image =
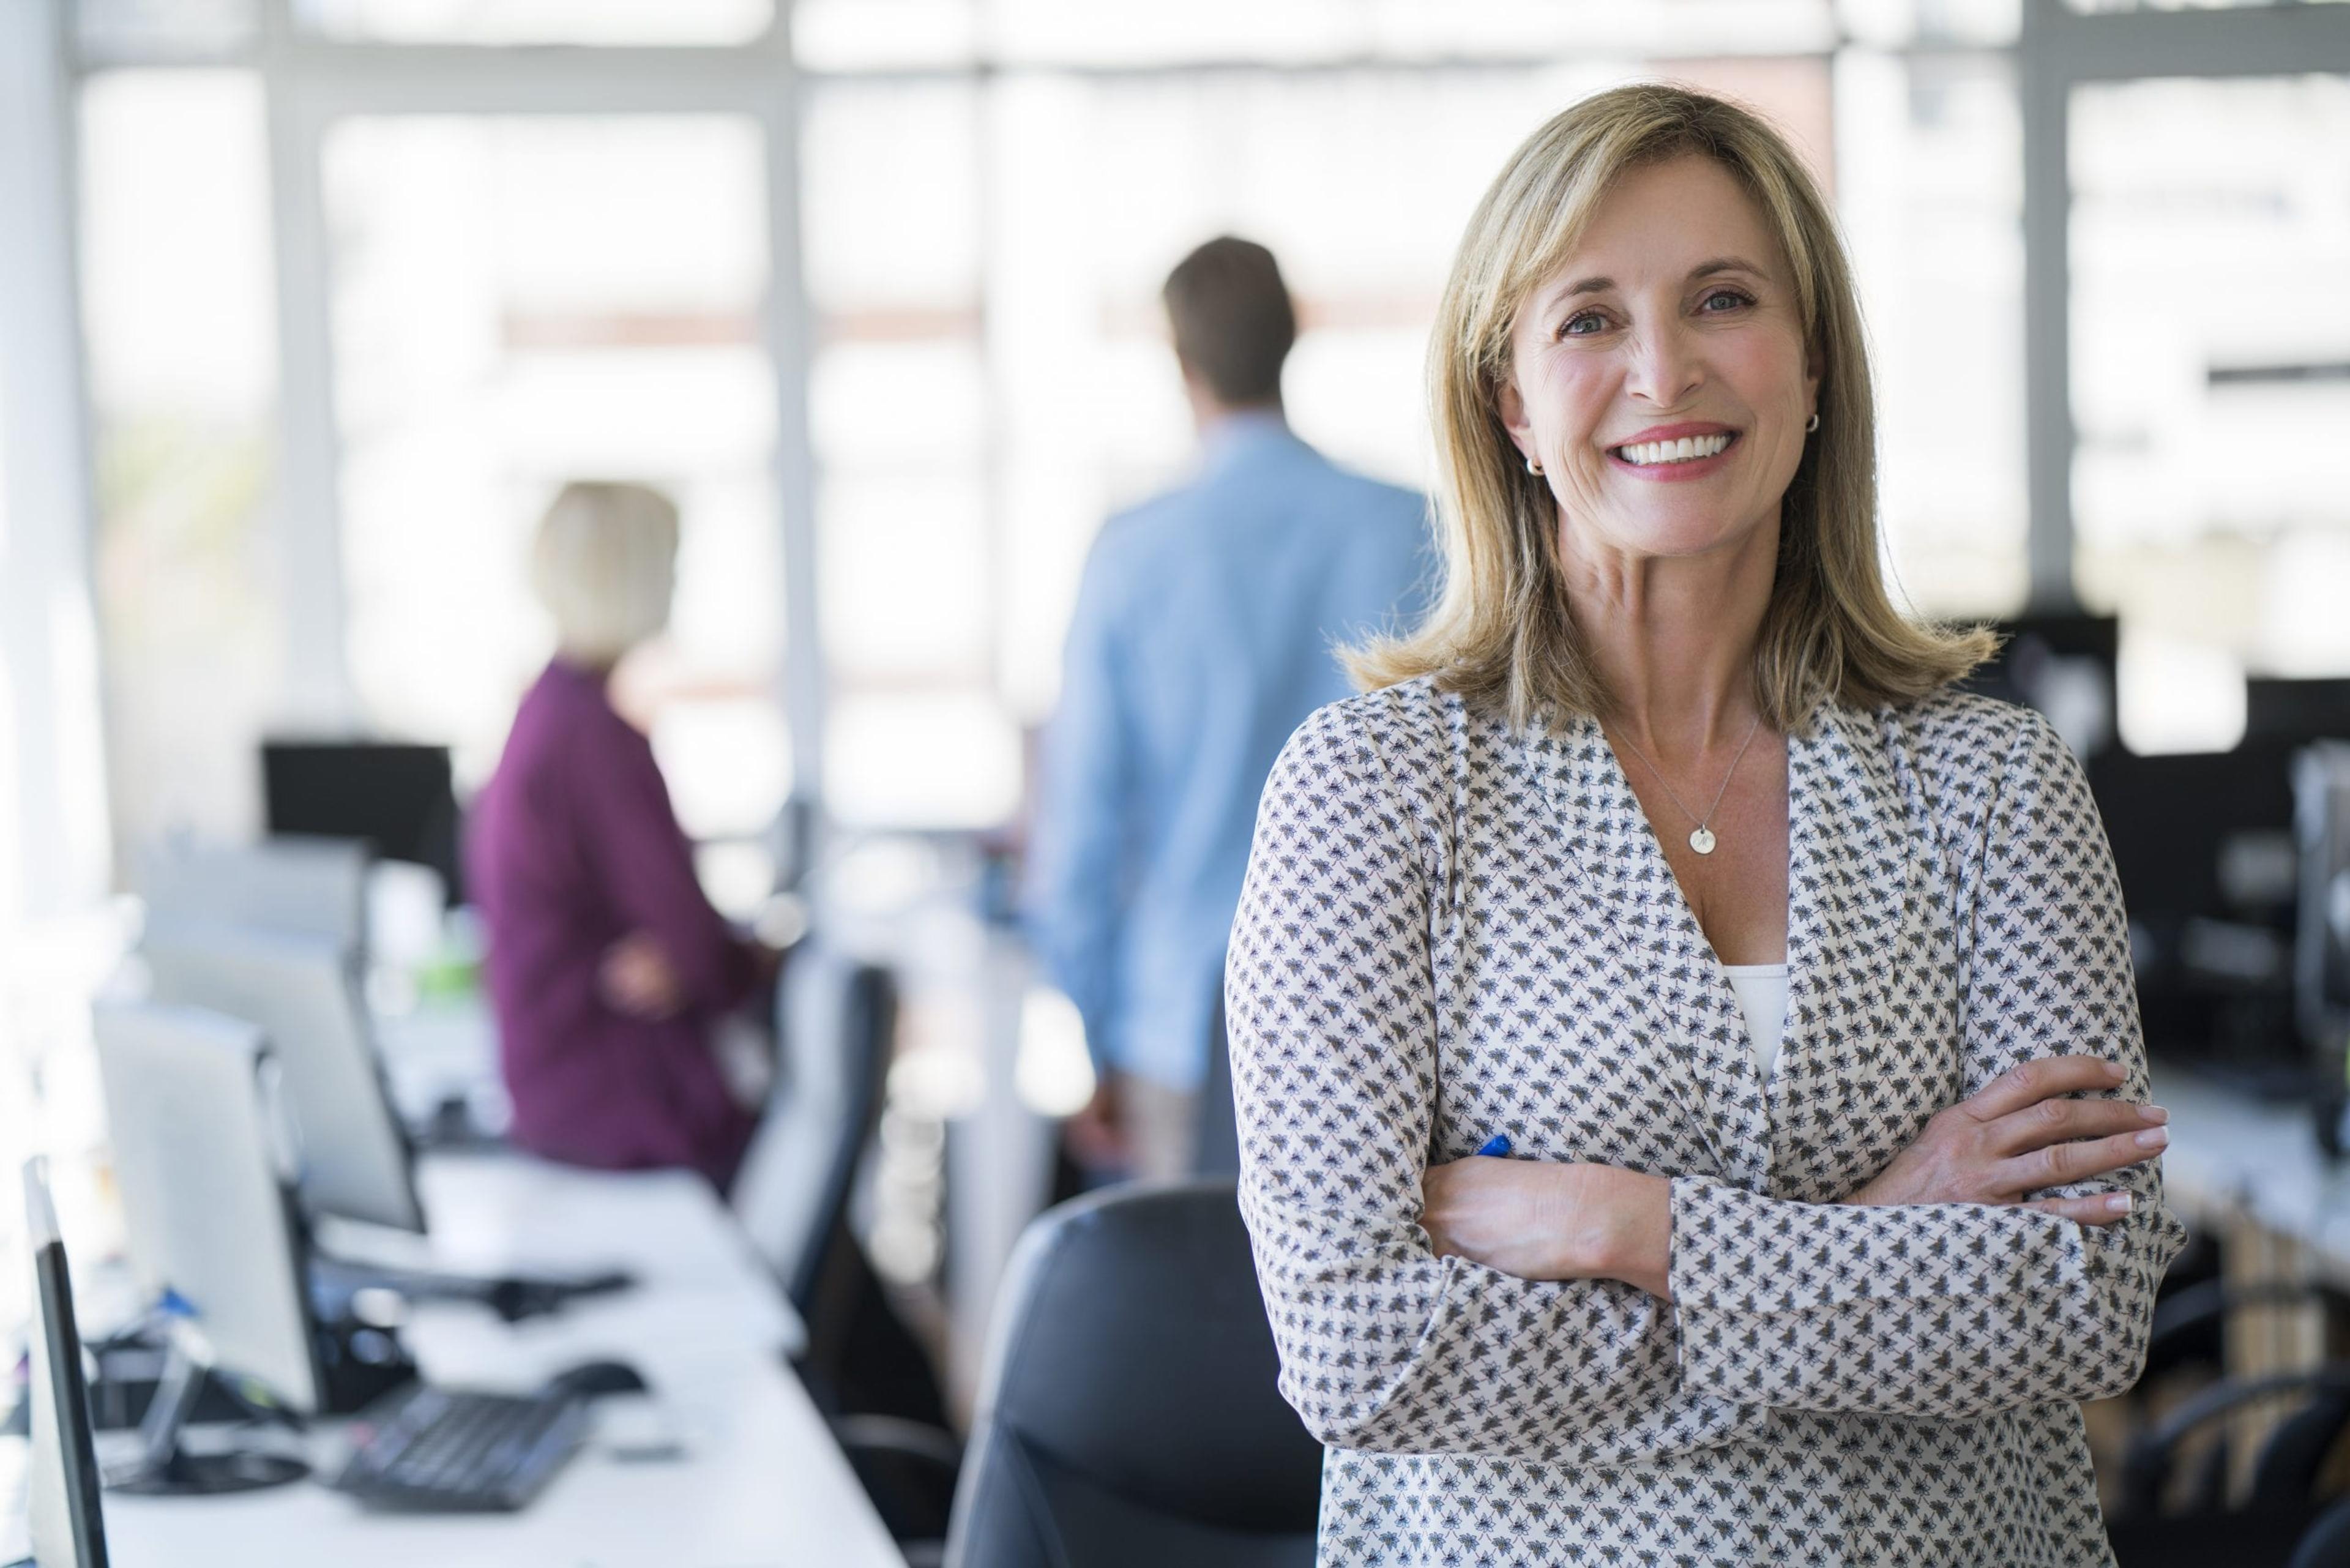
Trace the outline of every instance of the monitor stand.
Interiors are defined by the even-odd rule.
[[[210,1495],[247,1491],[296,1481],[310,1473],[307,1463],[289,1456],[241,1447],[197,1453],[186,1448],[181,1438],[205,1386],[208,1369],[173,1336],[161,1383],[140,1427],[142,1452],[138,1461],[105,1476],[108,1489],[132,1495]]]
[[[628,1289],[636,1282],[634,1275],[621,1270],[570,1274],[469,1275],[430,1268],[360,1261],[325,1254],[313,1250],[309,1270],[314,1295],[328,1305],[348,1302],[359,1291],[382,1289],[411,1301],[465,1301],[487,1305],[507,1323],[555,1313],[573,1301]]]

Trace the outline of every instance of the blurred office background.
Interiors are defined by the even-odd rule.
[[[2350,6],[2138,5],[2101,0],[1194,0],[1180,6],[1002,0],[11,0],[0,20],[0,1147],[88,1163],[103,1139],[85,1008],[131,929],[140,858],[159,843],[248,839],[265,830],[264,741],[369,736],[447,747],[459,800],[484,779],[551,635],[525,579],[528,531],[558,483],[577,474],[649,479],[675,493],[686,517],[673,636],[622,670],[722,909],[784,933],[811,919],[891,965],[903,995],[889,1098],[858,1211],[877,1270],[927,1302],[953,1379],[967,1379],[1002,1254],[1051,1189],[1050,1118],[1083,1104],[1090,1080],[1073,1011],[1035,980],[1007,917],[1035,729],[1054,708],[1060,644],[1087,544],[1104,515],[1180,476],[1192,439],[1157,298],[1169,265],[1217,232],[1261,239],[1281,257],[1304,321],[1286,389],[1294,427],[1339,461],[1412,486],[1430,477],[1419,377],[1425,331],[1461,223],[1508,149],[1557,107],[1614,81],[1663,75],[1737,95],[1787,128],[1834,193],[1859,275],[1880,384],[1885,548],[1908,601],[1940,617],[2112,617],[2117,629],[2111,695],[2079,711],[2079,743],[2139,756],[2228,752],[2246,735],[2250,680],[2350,678]],[[373,993],[388,1022],[463,1003],[393,968]],[[462,914],[398,958],[463,973]],[[0,1326],[26,1310],[14,1272],[0,1276]],[[71,1199],[102,1234],[103,1182]]]

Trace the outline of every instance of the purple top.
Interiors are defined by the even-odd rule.
[[[691,1166],[723,1189],[730,1182],[754,1124],[731,1097],[710,1044],[713,1023],[751,992],[758,966],[704,897],[649,742],[610,707],[600,674],[557,659],[522,699],[497,771],[475,800],[467,828],[466,877],[488,929],[487,977],[500,1031],[502,1071],[514,1106],[513,1138],[549,1158],[604,1168]],[[635,930],[657,937],[677,973],[686,1003],[673,1017],[656,1023],[614,1011],[598,997],[596,973],[608,949]]]

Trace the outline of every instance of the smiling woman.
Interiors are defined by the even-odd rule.
[[[1446,687],[1496,704],[1519,726],[1543,703],[1597,716],[1612,701],[1565,605],[1578,541],[1626,524],[1628,494],[1599,479],[1633,477],[1648,456],[1606,446],[1730,433],[1724,463],[1691,463],[1689,478],[1718,482],[1736,465],[1735,497],[1710,483],[1673,515],[1727,519],[1747,545],[1779,545],[1789,568],[1756,635],[1755,692],[1782,731],[1839,686],[1855,697],[1915,698],[1942,688],[1991,653],[1986,635],[1914,625],[1892,606],[1879,567],[1874,399],[1852,278],[1828,210],[1792,149],[1762,121],[1717,99],[1653,86],[1600,94],[1542,127],[1514,155],[1471,216],[1432,332],[1428,369],[1438,438],[1449,576],[1438,611],[1411,636],[1370,644],[1355,658],[1358,680],[1379,686],[1441,671]],[[1681,376],[1663,411],[1716,415],[1659,421],[1657,377]],[[1590,530],[1557,528],[1560,509]],[[1766,510],[1769,539],[1750,536]]]
[[[1357,653],[1368,693],[1322,710],[1293,738],[1265,790],[1225,987],[1248,1218],[1289,1399],[1326,1446],[1323,1563],[1637,1561],[2078,1564],[2109,1560],[2076,1401],[2126,1389],[2140,1370],[2155,1283],[2181,1241],[2154,1164],[2168,1131],[2147,1092],[2120,895],[2079,765],[2036,714],[1951,690],[1990,639],[1900,617],[1878,576],[1871,394],[1849,278],[1827,210],[1784,140],[1744,109],[1690,91],[1646,86],[1601,94],[1559,115],[1515,153],[1468,225],[1430,346],[1449,576],[1439,608],[1413,633]]]

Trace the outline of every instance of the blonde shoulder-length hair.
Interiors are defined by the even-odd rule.
[[[1559,552],[1557,506],[1545,479],[1527,473],[1499,415],[1499,391],[1511,371],[1511,327],[1528,295],[1562,267],[1611,185],[1629,169],[1690,154],[1714,159],[1751,194],[1792,270],[1806,337],[1822,366],[1818,426],[1783,496],[1776,578],[1755,649],[1752,680],[1762,716],[1783,733],[1804,731],[1824,701],[1869,706],[1919,698],[1965,675],[1994,650],[1989,631],[1921,624],[1905,617],[1889,599],[1878,561],[1873,400],[1858,308],[1835,225],[1820,193],[1786,140],[1754,113],[1711,96],[1669,85],[1630,85],[1580,100],[1540,128],[1512,156],[1471,217],[1439,307],[1428,355],[1445,572],[1442,592],[1425,622],[1408,634],[1374,639],[1347,653],[1348,670],[1367,689],[1426,676],[1525,727],[1538,714],[1606,716],[1612,701],[1574,620]]]
[[[667,494],[641,483],[577,480],[564,485],[545,514],[535,539],[531,566],[532,586],[555,623],[558,654],[589,664],[611,664],[637,644],[660,632],[669,621],[681,528],[678,509]]]

